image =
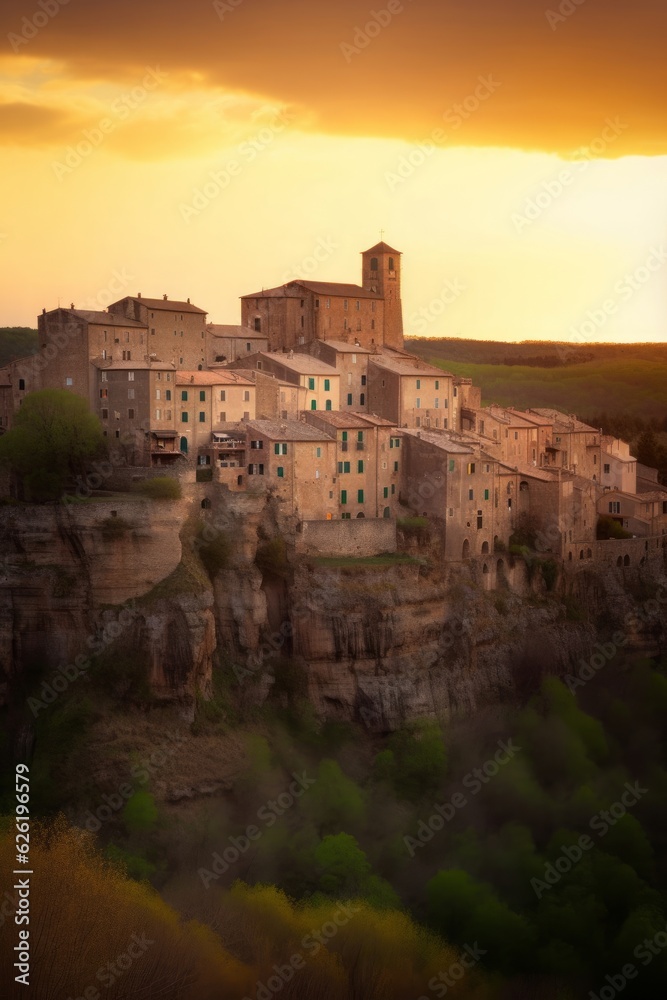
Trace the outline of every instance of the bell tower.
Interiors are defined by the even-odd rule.
[[[362,285],[365,290],[375,292],[384,300],[383,313],[383,330],[382,345],[403,351],[403,328],[401,294],[401,254],[383,241],[362,253]]]

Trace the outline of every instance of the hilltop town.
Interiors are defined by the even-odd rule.
[[[44,388],[66,389],[84,398],[98,417],[116,460],[144,475],[194,473],[231,492],[270,491],[301,531],[342,552],[346,547],[344,521],[367,520],[365,550],[383,551],[398,519],[415,516],[440,519],[445,560],[479,560],[482,571],[494,580],[513,538],[530,538],[532,545],[566,564],[599,558],[598,519],[615,522],[623,542],[607,548],[607,556],[620,566],[642,560],[651,540],[667,535],[667,489],[658,483],[656,471],[638,465],[626,442],[606,435],[570,414],[543,408],[524,410],[483,404],[480,388],[405,351],[401,297],[401,253],[382,241],[362,254],[361,284],[297,280],[242,296],[239,325],[213,325],[205,310],[188,301],[128,296],[99,311],[57,307],[38,317],[39,352],[0,369],[0,430],[7,431],[26,393]]]

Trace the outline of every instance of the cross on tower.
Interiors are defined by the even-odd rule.
[[[380,232],[380,236],[382,242],[384,235],[384,229],[381,229]]]

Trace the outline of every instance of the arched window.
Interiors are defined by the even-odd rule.
[[[483,565],[483,574],[487,574],[489,573],[489,569],[487,564],[485,562]]]
[[[489,553],[489,542],[485,541],[482,546],[482,547],[481,551],[483,555]],[[489,570],[484,570],[487,571]]]
[[[385,507],[384,509],[383,516],[385,519],[389,519],[391,516],[391,512],[389,507]]]
[[[625,567],[630,565],[630,559],[629,555],[626,554],[623,561]]]
[[[186,437],[182,436],[180,440],[180,450],[183,454],[187,454],[188,450],[188,442]]]
[[[395,268],[394,263],[394,259],[393,257],[389,257],[388,264],[389,271],[393,271]]]
[[[377,271],[378,269],[378,258],[376,257],[372,257],[370,263],[370,270],[373,271]]]
[[[462,557],[464,560],[470,558],[470,543],[468,539],[465,539],[463,543],[462,550]]]

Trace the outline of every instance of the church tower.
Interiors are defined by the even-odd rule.
[[[375,292],[384,299],[384,316],[383,345],[403,351],[403,328],[401,294],[401,253],[392,248],[383,241],[362,253],[362,285],[365,290]]]

